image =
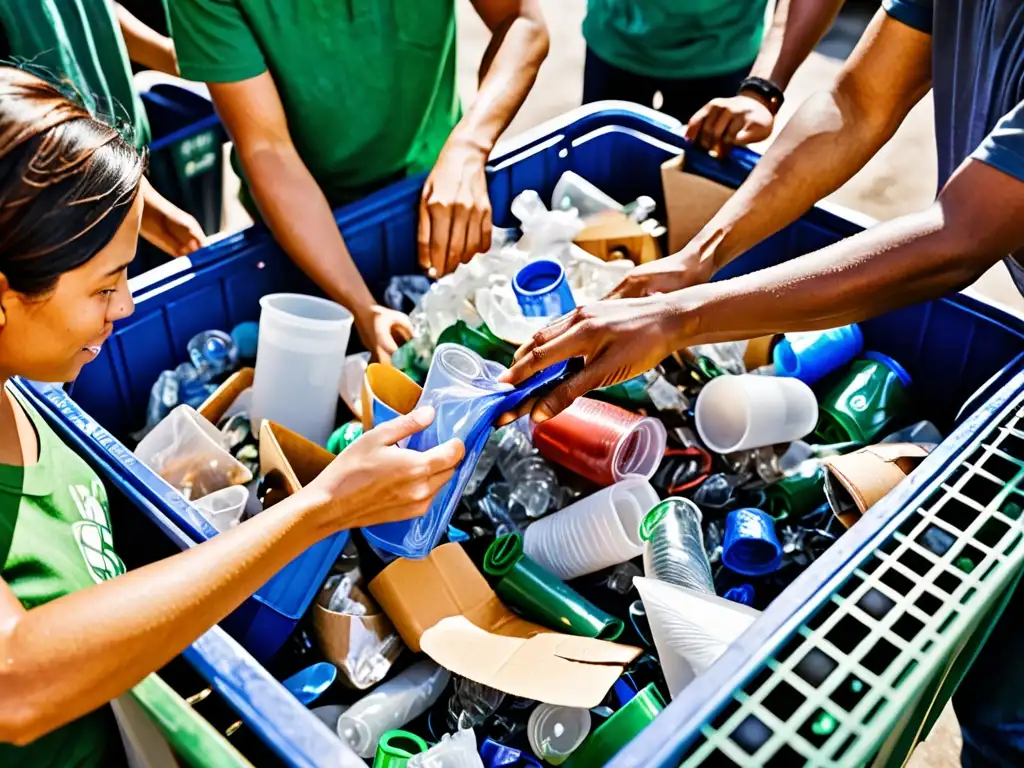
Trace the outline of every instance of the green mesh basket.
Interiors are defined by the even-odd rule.
[[[1013,592],[1024,563],[1024,411],[1019,394],[1005,416],[972,442],[962,459],[950,465],[937,489],[910,511],[883,545],[865,558],[847,579],[765,662],[700,733],[682,765],[795,766],[901,766],[927,733],[973,661]]]

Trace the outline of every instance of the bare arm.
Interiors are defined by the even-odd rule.
[[[793,75],[832,24],[844,0],[778,0],[772,22],[749,75],[770,81],[784,92]],[[713,154],[726,154],[733,145],[746,145],[769,138],[774,127],[774,120],[780,104],[770,102],[753,89],[746,89],[737,95],[714,99],[695,113],[688,122],[686,136]]]
[[[270,73],[265,72],[255,77],[233,83],[210,83],[209,88],[219,114],[235,145],[254,199],[262,216],[280,245],[298,266],[333,300],[347,307],[353,314],[362,342],[383,361],[388,361],[397,345],[392,337],[393,329],[404,335],[412,334],[406,316],[378,306],[357,268],[335,222],[329,203],[294,146],[278,91]]]
[[[543,330],[521,350],[507,378],[514,383],[559,360],[584,356],[586,368],[543,400],[533,412],[541,420],[564,409],[573,399],[592,389],[616,383],[658,364],[669,352],[696,344],[746,339],[773,333],[822,329],[859,321],[967,286],[1001,258],[1024,247],[1024,182],[977,160],[967,160],[948,183],[935,203],[926,211],[887,222],[821,250],[770,268],[726,281],[691,287],[671,294],[635,299],[603,301],[576,311]],[[630,341],[640,333],[654,342],[644,347]]]
[[[890,139],[913,106],[929,91],[931,77],[931,37],[890,18],[880,9],[832,87],[807,99],[735,194],[681,252],[634,272],[611,296],[632,297],[673,290],[706,281],[721,267],[801,216],[808,209],[849,180]]]
[[[549,38],[537,0],[473,0],[474,7],[492,33],[492,38],[483,56],[479,71],[479,89],[475,99],[449,137],[425,186],[420,208],[419,253],[421,266],[434,276],[441,276],[490,247],[491,215],[484,170],[490,152],[523,103],[548,52]]]
[[[161,35],[138,19],[119,3],[115,3],[115,12],[131,61],[151,69],[178,76],[178,68],[173,41],[168,37]]]
[[[0,742],[25,744],[111,700],[166,663],[248,597],[304,550],[337,530],[422,515],[436,492],[450,477],[463,452],[457,440],[422,454],[397,448],[393,443],[425,427],[433,416],[428,408],[376,428],[351,446],[308,487],[255,518],[190,550],[26,611],[6,584],[0,579]]]

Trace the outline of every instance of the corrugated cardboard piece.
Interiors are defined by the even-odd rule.
[[[846,527],[850,527],[872,506],[879,501],[894,488],[926,458],[933,446],[903,443],[884,443],[863,448],[847,455],[827,458],[824,463],[828,470],[825,481],[825,492],[834,513]]]
[[[625,666],[641,653],[640,649],[610,642],[559,634],[520,618],[504,606],[458,543],[451,543],[435,548],[425,560],[400,559],[389,565],[369,585],[369,590],[412,651],[420,650],[454,673],[514,695],[563,706],[592,707],[600,703]]]
[[[784,337],[781,333],[776,335],[759,337],[747,341],[743,359],[745,368],[750,372],[773,362],[773,351],[776,344]]]
[[[369,431],[381,419],[375,418],[375,411],[380,412],[382,406],[396,414],[407,414],[414,409],[422,393],[422,388],[408,376],[395,368],[378,363],[371,363],[367,368],[363,382],[362,395],[361,420],[365,431]]]
[[[277,471],[283,476],[285,489],[289,495],[297,492],[305,485],[311,482],[335,459],[334,455],[302,436],[272,421],[264,420],[261,426],[259,440],[261,473],[265,476]]]
[[[239,370],[226,379],[217,389],[199,408],[198,412],[212,424],[217,425],[229,408],[243,391],[253,386],[255,370],[249,366]]]
[[[716,182],[684,171],[686,153],[682,153],[677,157],[667,161],[661,167],[662,180],[667,220],[669,253],[675,253],[682,249],[711,219],[731,196],[734,190]]]

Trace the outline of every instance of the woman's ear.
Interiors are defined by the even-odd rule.
[[[4,308],[6,295],[9,293],[9,283],[5,275],[0,271],[0,331],[6,326],[6,313]]]

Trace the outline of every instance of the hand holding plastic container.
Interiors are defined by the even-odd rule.
[[[426,514],[411,520],[372,526],[363,529],[365,536],[373,546],[399,556],[416,559],[425,557],[439,542],[469,481],[498,416],[514,408],[536,390],[555,380],[564,372],[564,364],[553,366],[533,376],[517,388],[496,380],[507,369],[496,363],[485,360],[475,353],[458,345],[442,344],[436,348],[429,373],[417,406],[431,405],[435,411],[434,421],[426,429],[410,438],[408,445],[411,450],[424,451],[454,438],[460,439],[465,445],[465,457],[456,469],[454,477],[439,491]]]
[[[364,759],[374,756],[379,740],[387,731],[397,729],[426,712],[437,701],[449,680],[449,673],[431,661],[423,661],[413,665],[391,680],[384,682],[345,711],[338,720],[337,731],[340,738],[345,741]]]
[[[256,430],[263,419],[269,419],[298,433],[321,446],[325,445],[334,427],[339,390],[353,318],[350,312],[340,305],[322,298],[298,294],[273,294],[262,297],[256,369],[253,387],[252,422]]]
[[[745,375],[726,375],[717,377],[704,386],[697,399],[695,410],[696,427],[703,442],[714,452],[725,454],[798,440],[813,431],[818,420],[818,406],[816,397],[810,387],[798,379]]]

